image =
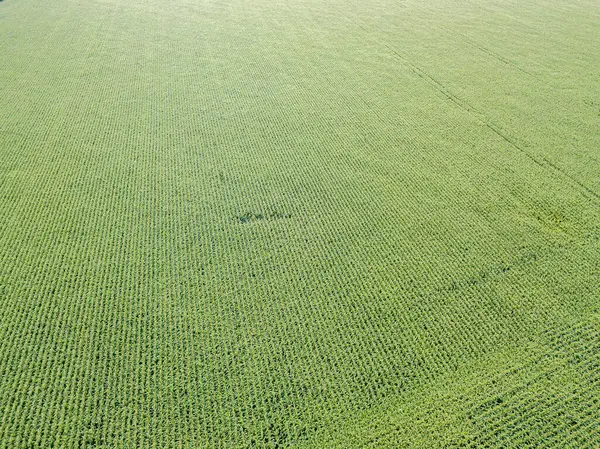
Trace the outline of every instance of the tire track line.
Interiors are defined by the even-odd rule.
[[[507,143],[537,165],[552,172],[560,178],[565,178],[571,183],[576,185],[594,200],[600,201],[600,195],[590,188],[572,176],[566,173],[564,169],[558,166],[547,158],[541,155],[535,156],[520,145],[500,127],[494,123],[483,113],[476,108],[471,104],[455,94],[442,83],[437,80],[424,70],[410,61],[391,46],[380,39],[373,37],[371,32],[365,27],[348,16],[341,10],[332,6],[343,17],[365,32],[373,41],[385,47],[394,55],[413,73],[435,88],[440,94],[466,112],[476,116],[480,122]]]

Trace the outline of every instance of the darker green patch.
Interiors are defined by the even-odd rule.
[[[256,221],[261,220],[265,217],[261,214],[257,214],[252,212],[247,213],[237,217],[243,223],[247,223],[251,221]]]
[[[272,211],[274,212],[266,213],[248,212],[242,215],[237,216],[237,219],[242,223],[248,223],[253,221],[270,220],[282,219],[291,218],[291,214],[278,212],[276,211]]]
[[[537,254],[529,252],[524,255],[519,259],[511,264],[501,262],[484,270],[478,272],[468,278],[453,281],[447,288],[441,288],[437,290],[440,290],[456,291],[464,288],[476,286],[484,283],[488,281],[506,274],[515,269],[534,263],[537,259]]]

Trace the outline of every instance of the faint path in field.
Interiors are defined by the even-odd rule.
[[[537,165],[576,185],[595,200],[600,200],[600,195],[577,179],[570,175],[562,168],[558,166],[543,155],[535,155],[528,151],[500,127],[491,121],[488,116],[479,110],[470,103],[454,94],[450,89],[423,69],[413,63],[391,46],[379,38],[372,36],[372,33],[365,27],[339,9],[332,6],[343,17],[365,32],[373,41],[386,48],[394,55],[413,73],[437,90],[440,94],[463,110],[477,117],[485,126],[515,149]]]

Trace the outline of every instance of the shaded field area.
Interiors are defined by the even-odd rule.
[[[416,0],[223,0],[53,0],[0,0],[0,448],[303,448],[597,448],[600,439],[600,3],[592,0],[526,0],[522,1]]]

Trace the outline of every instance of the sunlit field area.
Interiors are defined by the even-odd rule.
[[[161,449],[600,448],[600,3],[596,0],[0,0],[0,449]]]

